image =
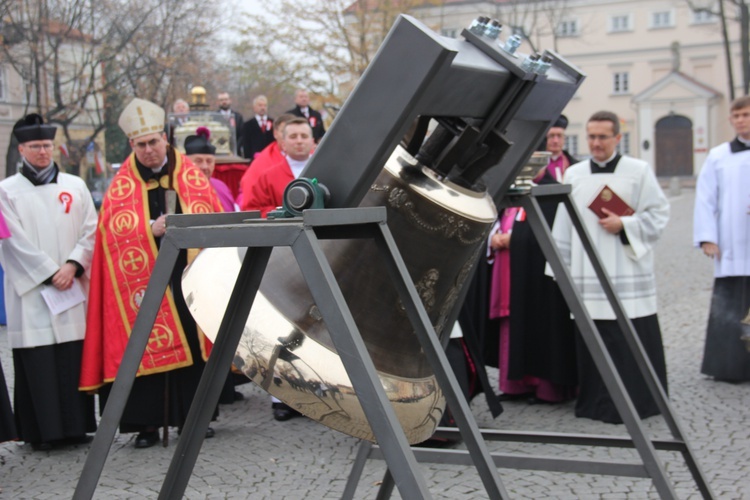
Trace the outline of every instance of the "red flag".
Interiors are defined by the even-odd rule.
[[[105,160],[101,151],[100,151],[95,154],[95,159],[94,157],[95,163],[95,173],[98,175],[102,174],[104,170]]]

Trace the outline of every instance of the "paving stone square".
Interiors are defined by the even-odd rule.
[[[671,200],[671,221],[656,250],[660,319],[665,342],[671,404],[718,499],[741,499],[750,496],[750,431],[747,414],[750,403],[750,383],[733,385],[715,382],[699,373],[712,283],[712,263],[691,245],[693,190],[685,189]],[[217,435],[204,443],[185,496],[190,499],[333,499],[341,496],[360,442],[302,417],[281,423],[272,419],[269,396],[251,383],[238,387],[246,398],[234,404],[221,407],[218,421],[213,424]],[[55,499],[72,497],[89,445],[36,453],[27,444],[14,442],[0,444],[0,499]],[[509,469],[499,469],[500,478],[512,498],[611,499],[642,499],[659,498],[649,479]],[[133,449],[133,435],[116,435],[94,498],[101,499],[156,498],[179,437],[174,428],[168,448]],[[625,427],[574,418],[573,404],[528,406],[525,402],[504,402],[505,413],[493,420],[482,397],[477,397],[470,406],[480,426],[493,429],[626,435]],[[480,479],[474,467],[422,463],[420,468],[434,498],[486,498]],[[510,454],[640,461],[634,450],[490,442],[489,450]],[[701,498],[681,457],[675,452],[658,452],[680,498],[693,499]],[[370,460],[357,488],[356,498],[375,498],[386,467],[384,461]],[[13,383],[12,363],[4,328],[0,329],[0,358],[10,387]],[[652,438],[672,438],[662,417],[653,417],[643,423]],[[497,370],[488,370],[491,381],[497,379]],[[401,498],[396,488],[393,498]]]

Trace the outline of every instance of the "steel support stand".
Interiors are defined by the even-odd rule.
[[[386,223],[385,207],[362,209],[322,210],[307,211],[302,219],[284,219],[276,221],[247,221],[248,214],[179,215],[167,217],[168,231],[162,239],[159,254],[103,417],[74,494],[75,500],[92,498],[100,477],[162,299],[181,248],[235,247],[248,249],[222,321],[216,343],[200,381],[180,439],[159,495],[162,500],[183,498],[223,382],[238,344],[272,249],[276,246],[290,246],[313,296],[331,333],[331,337],[356,391],[361,397],[361,404],[402,496],[406,498],[431,498],[417,461],[385,392],[341,291],[317,239],[373,238],[382,252],[388,270],[447,400],[452,406],[486,490],[491,498],[508,498],[485,443],[465,401],[439,342]]]
[[[570,197],[570,186],[561,185],[535,186],[530,192],[507,195],[508,205],[524,207],[535,237],[554,272],[557,281],[587,346],[623,420],[630,438],[556,433],[482,430],[482,438],[488,441],[523,442],[609,447],[636,448],[642,463],[620,462],[491,453],[496,467],[650,478],[662,499],[677,499],[677,494],[655,450],[680,451],[703,498],[712,499],[714,495],[706,478],[697,461],[635,331],[621,303],[581,220],[580,215]],[[567,268],[564,264],[536,198],[561,202],[568,212],[617,317],[619,325],[653,396],[673,436],[673,440],[649,440],[635,409],[594,322],[588,312]],[[467,465],[472,450],[437,450],[422,448],[414,448],[417,459],[425,462]],[[380,458],[378,445],[362,444],[349,478],[345,492],[355,489],[367,458]],[[458,431],[448,428],[437,428],[436,436],[455,438]],[[380,490],[388,494],[387,473]]]
[[[676,494],[656,453],[652,442],[647,437],[637,413],[596,327],[588,312],[567,268],[563,263],[559,251],[554,243],[549,226],[543,216],[537,198],[542,197],[549,200],[562,202],[568,213],[601,285],[616,315],[619,328],[623,334],[653,397],[657,404],[674,438],[681,443],[681,452],[696,483],[704,498],[712,498],[710,487],[683,432],[664,390],[649,359],[621,302],[582,221],[581,217],[570,195],[570,186],[565,185],[533,187],[530,194],[517,198],[521,205],[531,217],[529,221],[533,232],[554,274],[584,340],[631,437],[657,490],[662,498],[676,498]]]

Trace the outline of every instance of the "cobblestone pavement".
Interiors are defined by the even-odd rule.
[[[659,282],[660,316],[666,348],[672,406],[718,499],[737,499],[750,497],[750,431],[747,426],[747,410],[750,406],[750,384],[720,384],[704,377],[699,372],[712,280],[710,262],[691,246],[693,190],[672,197],[672,220],[657,250],[657,274]],[[324,499],[341,497],[359,441],[304,418],[281,423],[272,420],[268,395],[249,384],[239,387],[246,399],[222,408],[214,437],[204,444],[186,493],[186,498],[225,498]],[[72,496],[89,445],[36,453],[23,443],[0,443],[0,498],[63,498]],[[650,480],[620,477],[499,469],[502,482],[513,498],[616,499],[659,498]],[[132,435],[117,435],[94,498],[156,498],[178,438],[174,432],[169,448],[134,449]],[[505,403],[505,412],[493,421],[481,396],[472,403],[473,412],[481,427],[511,430],[527,430],[617,435],[626,435],[625,428],[573,417],[573,403],[556,406]],[[434,498],[482,498],[487,496],[473,467],[424,464],[422,469]],[[638,461],[638,455],[631,450],[505,443],[489,443],[490,450],[507,453]],[[682,458],[675,452],[658,452],[681,498],[700,498]],[[369,461],[357,491],[357,498],[374,498],[385,469],[384,461]],[[661,416],[644,421],[648,434],[656,439],[672,437]],[[10,386],[13,382],[9,352],[3,338],[1,358]],[[496,370],[489,377],[497,379]]]

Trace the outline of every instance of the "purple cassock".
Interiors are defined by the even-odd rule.
[[[224,182],[218,179],[211,177],[210,182],[214,190],[217,194],[221,204],[225,212],[235,212],[235,201],[229,188]]]

